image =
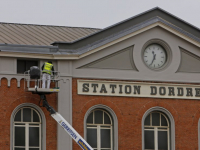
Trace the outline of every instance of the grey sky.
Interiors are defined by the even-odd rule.
[[[200,0],[1,0],[0,11],[0,22],[33,24],[50,25],[70,26],[79,27],[104,28],[112,25],[119,22],[143,12],[158,6],[159,7],[176,16],[197,27],[200,28]]]

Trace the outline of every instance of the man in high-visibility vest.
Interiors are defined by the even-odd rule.
[[[51,61],[47,61],[49,62],[45,62],[42,67],[42,74],[43,74],[42,79],[43,83],[42,81],[42,88],[50,88],[51,73],[55,74],[54,73],[54,69],[53,65]],[[47,82],[47,87],[46,87],[46,80]]]

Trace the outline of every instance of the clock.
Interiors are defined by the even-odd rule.
[[[157,44],[152,44],[148,45],[144,50],[143,55],[143,60],[147,67],[151,69],[157,69],[161,68],[166,64],[167,58],[167,53],[166,51],[161,45]]]

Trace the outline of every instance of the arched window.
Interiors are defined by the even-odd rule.
[[[145,118],[144,125],[144,136],[145,150],[170,150],[170,141],[169,136],[170,138],[170,133],[169,131],[170,125],[169,121],[167,117],[164,113],[155,111],[153,112],[152,112]]]
[[[142,150],[175,150],[175,124],[174,119],[171,113],[166,109],[162,107],[156,106],[147,110],[144,114],[142,120]]]
[[[41,114],[38,110],[33,107],[29,106],[22,106],[24,107],[19,107],[13,112],[11,120],[12,122],[12,134],[11,132],[12,140],[12,150],[45,150],[45,144],[42,142],[46,142],[44,133],[44,126],[43,124],[44,114],[41,115]]]
[[[91,111],[87,118],[86,122],[87,134],[86,139],[87,137],[87,142],[89,143],[94,150],[113,150],[113,121],[110,114],[106,111],[102,109],[94,109],[96,110]]]

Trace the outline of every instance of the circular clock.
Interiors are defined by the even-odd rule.
[[[157,69],[162,68],[165,64],[167,60],[167,55],[166,51],[161,45],[157,44],[153,44],[149,45],[144,49],[143,58],[144,61],[148,68],[149,67],[151,69]]]

